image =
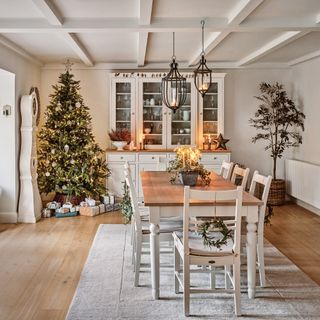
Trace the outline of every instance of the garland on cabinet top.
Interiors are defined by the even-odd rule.
[[[58,84],[53,85],[54,93],[50,95],[50,103],[45,113],[45,123],[39,134],[39,151],[38,179],[40,191],[46,193],[54,191],[68,195],[87,196],[97,196],[105,193],[105,180],[109,173],[105,162],[102,158],[103,153],[101,148],[95,143],[92,131],[91,118],[88,107],[84,103],[83,99],[79,92],[80,88],[80,81],[74,80],[74,75],[70,73],[70,66],[67,66],[66,71],[59,76]]]
[[[167,75],[167,73],[160,72],[150,73],[136,72],[132,72],[130,73],[113,73],[114,77],[133,78],[159,78],[161,79]],[[182,75],[187,78],[194,78],[194,74],[192,73],[187,73],[181,72]]]

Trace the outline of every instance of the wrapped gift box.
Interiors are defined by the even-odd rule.
[[[80,215],[87,216],[95,216],[100,214],[99,210],[99,206],[94,206],[90,207],[80,207]]]
[[[98,205],[99,209],[99,213],[101,214],[106,212],[105,204],[100,204]]]

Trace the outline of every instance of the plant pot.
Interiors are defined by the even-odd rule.
[[[285,186],[285,180],[281,179],[277,179],[275,180],[273,179],[271,183],[268,200],[268,204],[275,206],[283,205],[285,202],[286,189]]]
[[[118,151],[121,151],[125,149],[123,149],[127,144],[127,142],[125,141],[112,141],[112,144],[116,147]]]
[[[286,195],[285,188],[285,180],[279,179],[273,180],[275,179],[273,179],[270,187],[268,199],[267,203],[272,206],[276,206],[283,205],[285,201],[285,193]],[[262,194],[265,187],[261,184],[257,183],[256,188],[254,195],[260,199],[262,198]]]
[[[180,173],[180,179],[183,185],[190,186],[195,186],[197,183],[197,181],[199,173],[196,171],[192,172],[186,171]]]

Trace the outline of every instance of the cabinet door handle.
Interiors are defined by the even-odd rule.
[[[121,161],[124,157],[122,156],[120,157]]]
[[[202,111],[200,114],[201,115],[203,115]]]
[[[216,158],[218,157],[214,157],[214,160],[218,159]]]
[[[153,155],[152,159],[154,160],[155,158]]]
[[[132,111],[131,115],[135,115],[134,111],[133,113]]]

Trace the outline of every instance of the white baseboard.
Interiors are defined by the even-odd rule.
[[[17,215],[18,217],[17,212],[0,212],[0,223],[17,223]]]
[[[298,199],[292,198],[293,201],[298,205],[320,216],[320,209],[317,208],[303,201]]]

